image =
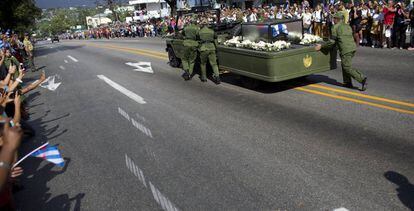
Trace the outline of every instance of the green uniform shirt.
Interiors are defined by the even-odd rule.
[[[199,27],[193,24],[191,24],[187,26],[184,29],[184,33],[185,39],[196,40],[197,40],[197,37],[199,33],[200,29]]]
[[[356,51],[356,45],[353,36],[352,32],[352,28],[348,24],[342,22],[335,24],[332,28],[332,37],[335,41],[336,46],[337,45],[340,52],[340,56],[350,52]]]
[[[200,30],[199,35],[201,43],[200,50],[201,51],[215,51],[216,49],[214,42],[215,40],[215,34],[213,30],[207,27],[204,27]]]

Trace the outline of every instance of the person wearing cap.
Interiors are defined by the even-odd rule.
[[[335,25],[332,28],[332,41],[326,46],[333,45],[337,45],[340,52],[342,70],[344,83],[344,87],[353,88],[352,82],[352,78],[359,82],[362,86],[361,90],[365,91],[367,87],[367,78],[361,72],[356,69],[352,67],[352,58],[354,57],[356,50],[356,45],[354,41],[351,27],[343,21],[344,17],[342,13],[336,13],[334,16],[334,21]],[[315,45],[315,50],[319,51],[323,47],[319,44]]]
[[[32,70],[33,71],[35,71],[36,68],[34,62],[33,50],[33,46],[29,39],[29,36],[26,32],[24,38],[23,42],[26,54],[27,55],[28,65]]]
[[[200,79],[202,82],[206,82],[207,78],[206,73],[207,63],[210,63],[211,66],[213,71],[213,79],[214,83],[219,84],[220,84],[220,79],[216,53],[216,38],[217,38],[214,31],[208,27],[208,21],[204,20],[202,24],[202,27],[199,33],[199,37],[201,43],[198,49],[200,56],[201,70],[201,74]]]
[[[196,17],[192,17],[191,23],[185,27],[184,26],[183,33],[185,39],[183,43],[184,47],[184,55],[182,59],[182,63],[184,72],[182,76],[185,80],[190,80],[192,76],[195,64],[195,62],[197,58],[197,49],[199,45],[199,43],[197,39],[199,35],[200,28],[195,24],[197,20],[196,21]]]

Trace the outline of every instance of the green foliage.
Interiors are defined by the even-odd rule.
[[[94,8],[79,8],[75,10],[65,9],[50,9],[45,12],[41,20],[37,24],[37,28],[42,36],[48,36],[60,34],[65,32],[75,26],[80,25],[84,28],[87,26],[86,19],[87,16],[92,16],[99,12]]]
[[[32,31],[35,25],[35,20],[41,16],[41,11],[35,4],[35,0],[0,0],[0,27],[7,29],[14,29],[15,31],[24,32]]]

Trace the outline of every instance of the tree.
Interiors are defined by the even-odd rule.
[[[25,32],[32,31],[34,28],[36,19],[41,16],[41,11],[35,4],[35,0],[0,0],[0,27],[7,29],[12,29],[16,31]]]
[[[73,24],[73,19],[72,21],[68,18],[68,14],[67,11],[63,10],[58,10],[51,20],[50,23],[50,32],[54,35],[60,34],[65,32],[70,29],[70,28]]]
[[[170,6],[171,10],[171,17],[174,17],[176,14],[177,10],[176,3],[177,5],[177,0],[165,0],[166,3]]]

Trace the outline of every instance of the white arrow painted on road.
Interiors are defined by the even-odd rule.
[[[55,81],[55,77],[56,79],[57,75],[53,75],[55,76],[50,76],[43,82],[42,83],[40,86],[43,88],[45,88],[51,91],[55,91],[61,84],[63,82],[61,82],[56,83]]]
[[[134,69],[134,71],[137,71],[149,73],[153,73],[152,66],[151,68],[151,63],[149,62],[138,62],[136,63],[128,62],[124,64],[127,64],[125,65],[131,66],[137,69]]]

